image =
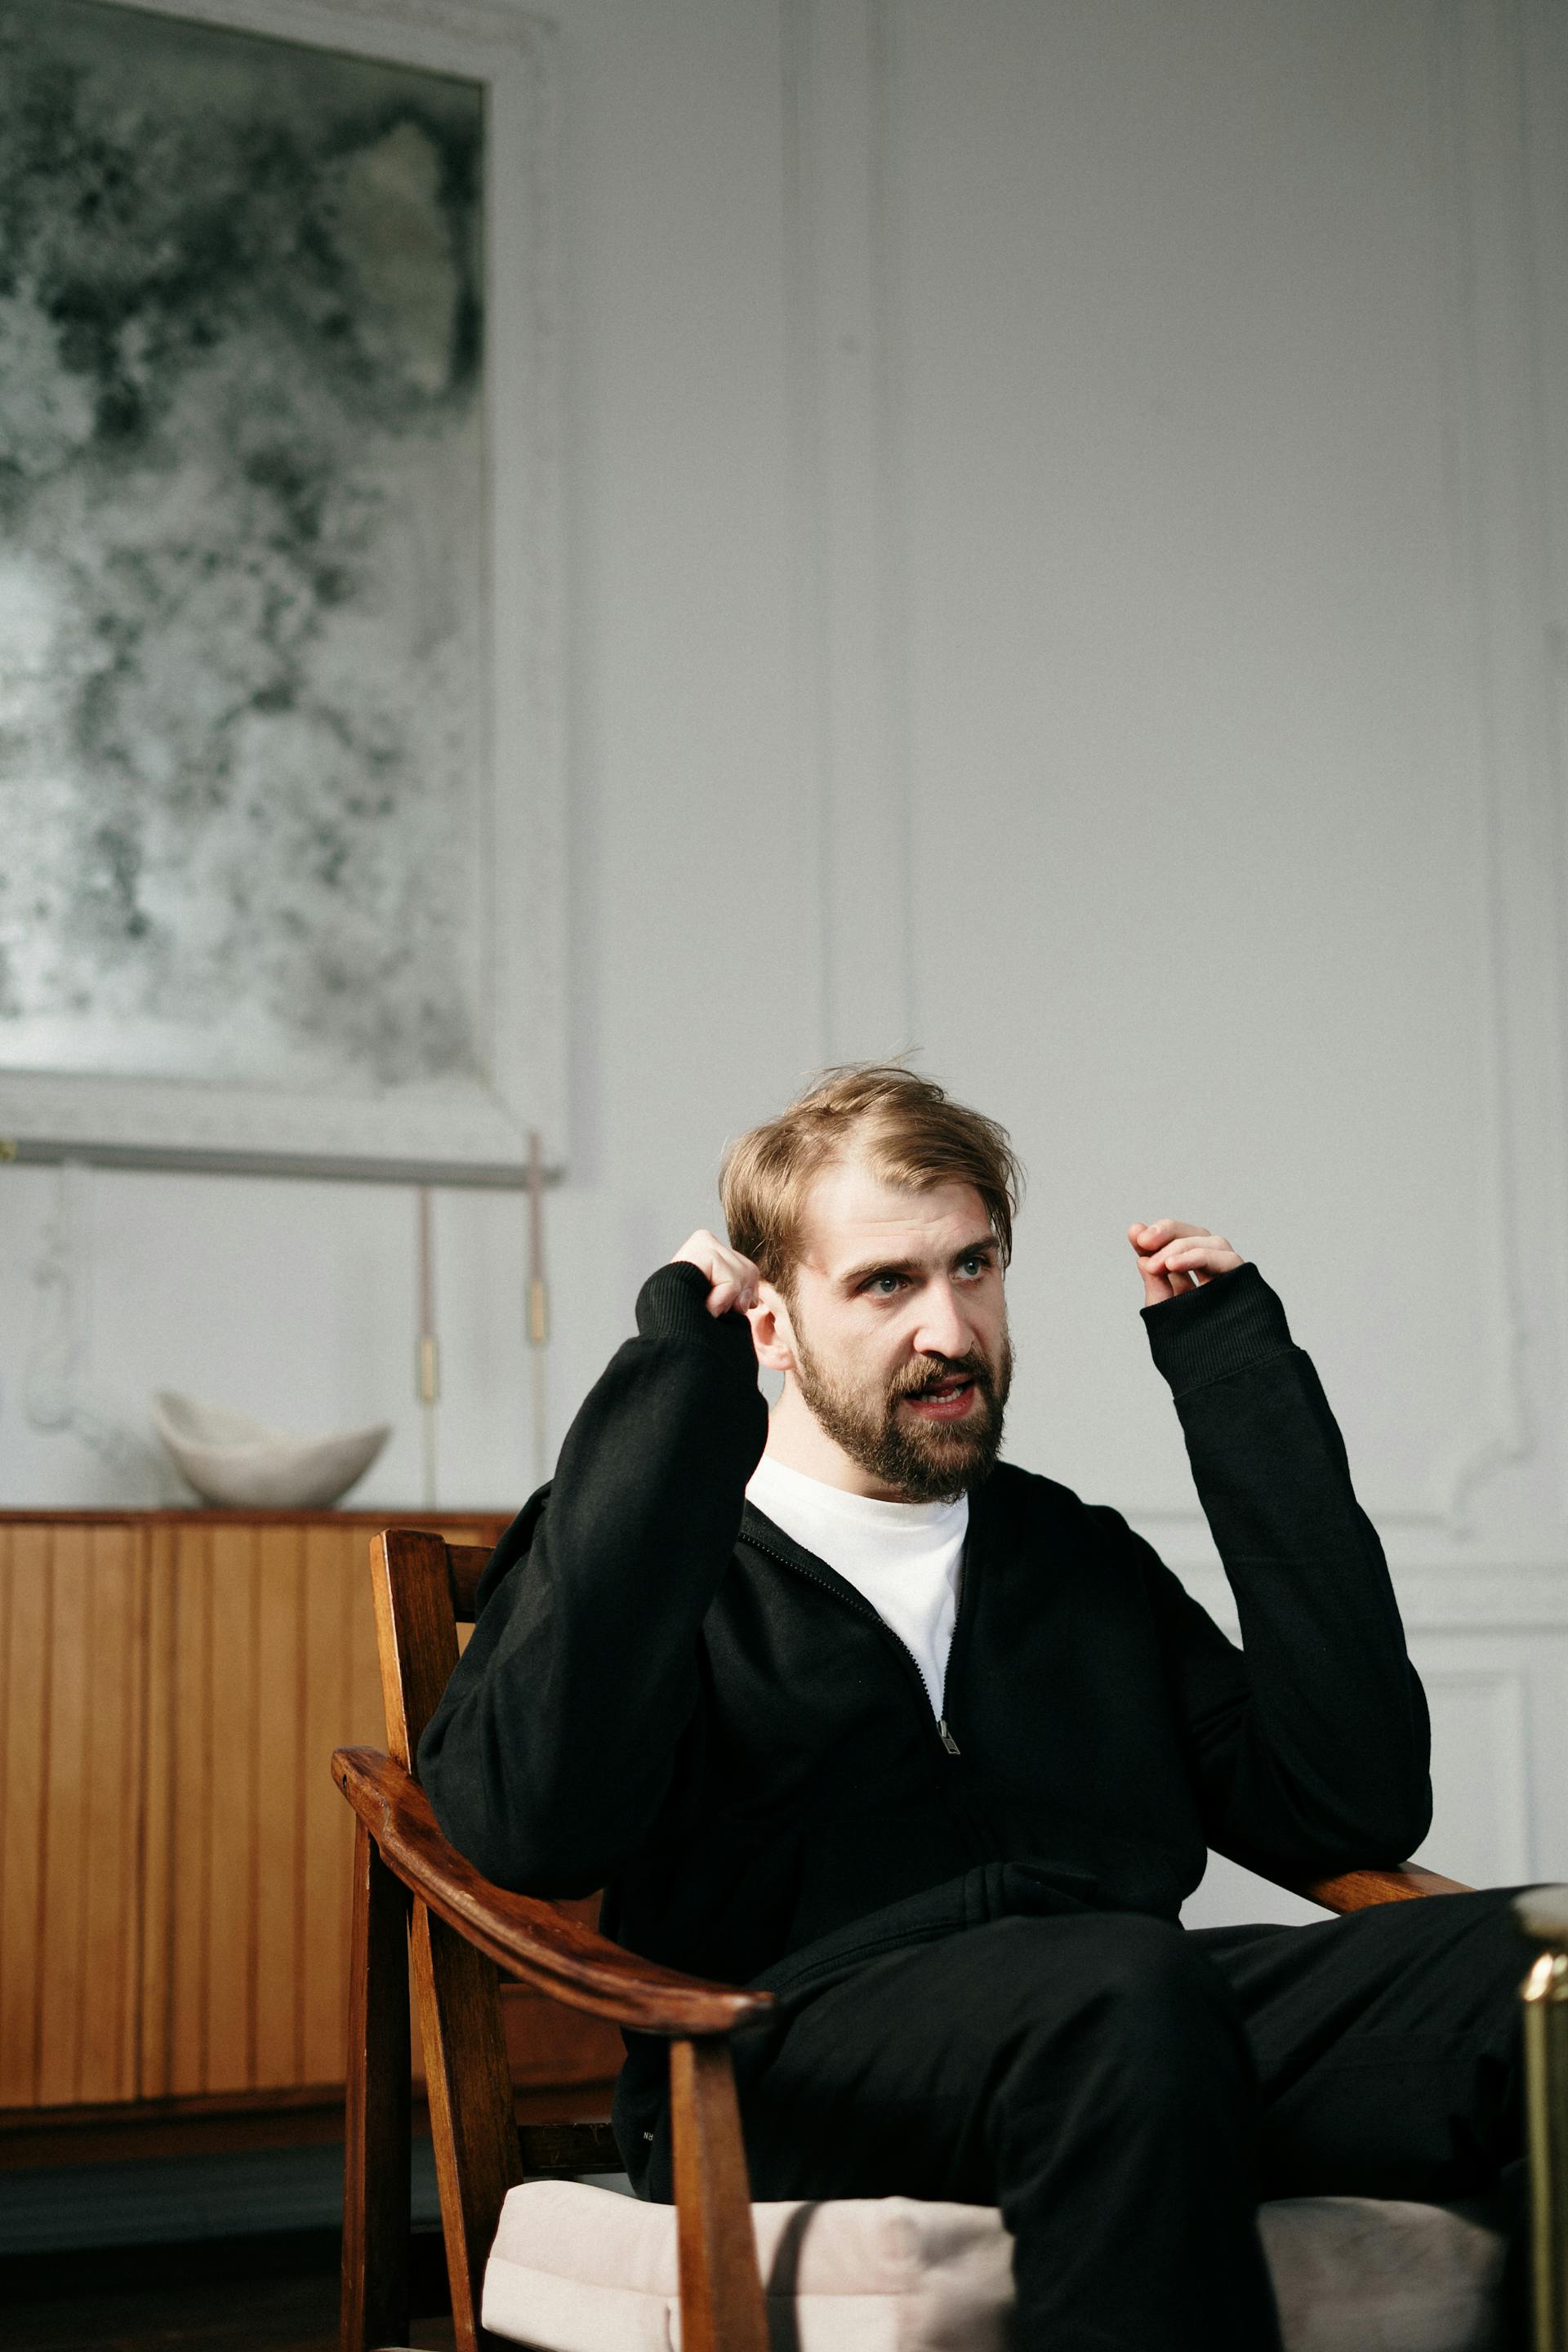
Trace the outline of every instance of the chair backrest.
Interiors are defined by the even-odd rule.
[[[458,2352],[472,2352],[484,2340],[479,2316],[484,2266],[505,2195],[523,2172],[495,1966],[416,1900],[411,1906],[409,1941]],[[419,1737],[435,1710],[458,1658],[458,1625],[473,1619],[475,1591],[489,1556],[483,1549],[449,1545],[437,1533],[390,1528],[371,1540],[371,1565],[389,1752],[414,1772]]]
[[[536,2128],[518,2137],[494,1965],[414,1895],[406,1911],[441,2205],[457,2352],[489,2352],[481,2320],[484,2268],[507,2191],[528,2168],[573,2173],[606,2169],[618,2161],[603,2126],[554,2126],[549,2149],[535,2149]],[[361,1988],[352,2014],[341,2352],[362,2352],[406,2330],[407,2078],[403,2075],[400,2116],[387,2098],[375,2107],[407,2046],[407,1976],[402,1965],[403,1896],[360,1819],[357,1838],[354,1984]],[[706,1997],[719,1990],[727,2011],[691,2032],[656,2013],[655,2030],[670,2034],[670,2132],[677,2200],[682,2338],[689,2352],[766,2352],[769,2329],[751,2221],[747,2167],[727,2034],[737,2021],[728,2004],[761,1998],[697,1986]],[[372,1540],[373,1580],[389,1748],[406,1770],[458,1660],[458,1623],[470,1618],[488,1554],[421,1531],[389,1529]],[[390,2245],[402,2203],[398,2278],[375,2280],[369,2253],[373,2213]]]
[[[371,1552],[379,1654],[389,1752],[412,1772],[421,1735],[439,1702],[458,1658],[458,1626],[474,1621],[476,1591],[490,1556],[484,1549],[449,1544],[437,1533],[390,1528],[373,1539]]]

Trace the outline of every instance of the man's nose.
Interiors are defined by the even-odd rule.
[[[944,1283],[931,1286],[921,1298],[921,1314],[912,1342],[917,1352],[954,1360],[965,1356],[972,1344],[972,1332],[959,1299],[951,1285]]]

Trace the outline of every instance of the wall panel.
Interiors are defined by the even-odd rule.
[[[1421,1854],[1432,1866],[1473,1884],[1523,1884],[1534,1874],[1529,1759],[1530,1666],[1518,1643],[1487,1642],[1490,1660],[1474,1655],[1478,1644],[1428,1640],[1421,1662],[1434,1723],[1434,1831]],[[1500,1648],[1517,1653],[1511,1660],[1496,1656]]]
[[[52,1530],[36,1526],[17,1528],[0,1538],[0,1631],[4,1706],[0,1708],[0,1866],[5,1890],[4,1932],[0,1934],[0,2105],[37,2102],[40,1989],[45,1969],[43,1865],[48,1813],[46,1795],[49,1758],[49,1682],[42,1668],[52,1646]]]
[[[90,1608],[91,1534],[82,1526],[57,1529],[47,1569],[50,1600],[48,1645],[39,1664],[46,1685],[43,1743],[42,1805],[38,1825],[40,1972],[37,1984],[36,2098],[47,2105],[80,2098],[80,2063],[87,1988],[84,1950],[88,1890],[84,1864],[91,1791],[87,1771],[90,1732],[89,1678],[94,1649]]]
[[[258,2087],[300,2082],[301,2076],[303,1978],[307,1956],[301,1934],[303,1905],[303,1782],[312,1760],[305,1743],[302,1695],[306,1666],[303,1613],[305,1529],[296,1527],[260,1529],[257,1538],[258,1605],[257,1686],[265,1698],[257,1710],[257,1783],[265,1795],[258,1809],[255,1883],[256,1955],[253,2081]]]
[[[153,1524],[147,1536],[147,1598],[142,1681],[144,1694],[139,1774],[139,1802],[142,1825],[139,1959],[125,1995],[136,2018],[136,2095],[149,2098],[171,2095],[175,2087],[174,1875],[181,1830],[181,1785],[178,1769],[186,1726],[178,1678],[178,1530],[167,1522]]]
[[[125,2001],[115,1997],[133,1966],[138,1944],[139,1873],[136,1733],[143,1667],[140,1634],[146,1568],[144,1548],[129,1528],[93,1529],[89,1550],[88,1715],[83,1765],[85,1820],[74,1863],[82,1881],[80,2038],[73,2095],[86,2101],[121,2099],[135,2095]]]

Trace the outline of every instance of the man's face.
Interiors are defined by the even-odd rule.
[[[885,1491],[908,1501],[933,1500],[960,1495],[990,1469],[999,1447],[1012,1368],[999,1251],[978,1192],[959,1181],[916,1192],[891,1186],[858,1160],[826,1170],[810,1192],[791,1296],[776,1310],[778,1334],[793,1358],[792,1377],[819,1426]]]

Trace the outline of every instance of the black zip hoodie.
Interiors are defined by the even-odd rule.
[[[655,1273],[637,1299],[638,1337],[619,1350],[574,1419],[556,1474],[503,1536],[481,1585],[477,1629],[419,1748],[419,1774],[451,1842],[500,1885],[553,1897],[605,1890],[604,1930],[643,1956],[728,1982],[766,1981],[795,2000],[877,1952],[1018,1910],[1122,1908],[1174,1919],[1213,1848],[1274,1877],[1304,1877],[1403,1861],[1428,1828],[1427,1723],[1379,1543],[1352,1491],[1343,1446],[1310,1359],[1293,1345],[1279,1301],[1250,1264],[1143,1312],[1156,1364],[1172,1385],[1199,1496],[1238,1605],[1245,1657],[1118,1513],[1005,1464],[973,1491],[941,1732],[913,1657],[858,1591],[744,1502],[744,1486],[765,1444],[766,1414],[745,1319],[708,1316],[706,1277],[680,1263]],[[633,2041],[616,2123],[635,2172],[663,2093],[662,2051]]]

